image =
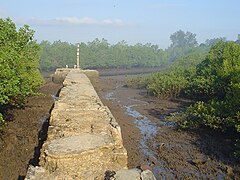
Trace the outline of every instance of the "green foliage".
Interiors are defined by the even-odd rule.
[[[148,83],[150,79],[149,76],[145,76],[141,75],[143,76],[139,76],[128,78],[127,81],[127,85],[132,87],[139,88],[146,88]]]
[[[197,97],[198,101],[192,106],[188,107],[186,113],[177,118],[179,125],[185,128],[189,127],[192,128],[197,128],[202,126],[206,126],[214,129],[218,129],[222,131],[231,130],[240,133],[240,45],[233,42],[220,42],[212,47],[205,60],[196,67],[196,74],[190,78],[187,89],[189,94],[193,97]]]
[[[181,91],[185,86],[187,81],[186,80],[184,77],[185,76],[179,76],[179,74],[177,73],[172,72],[168,73],[163,73],[159,72],[161,73],[156,73],[151,76],[150,79],[150,80],[147,85],[147,89],[149,93],[160,98],[175,98],[179,96],[181,92]]]
[[[190,78],[195,75],[196,71],[196,67],[195,66],[204,59],[206,54],[207,54],[208,48],[198,47],[196,48],[191,48],[191,50],[183,56],[181,56],[172,64],[158,73],[154,73],[151,75],[147,77],[143,78],[142,77],[134,78],[131,80],[131,84],[136,84],[140,87],[146,87],[149,93],[150,94],[154,95],[160,98],[175,98],[182,94],[182,95],[186,93],[186,87],[188,86]]]
[[[218,38],[208,39],[205,41],[205,45],[208,46],[213,46],[219,42],[222,42],[220,41],[225,42],[226,42],[226,37],[222,37]]]
[[[104,39],[100,40],[96,38],[96,39],[91,42],[85,43],[80,43],[80,60],[81,68],[118,68],[143,67],[152,67],[164,65],[165,61],[164,57],[163,50],[159,49],[157,45],[153,45],[149,43],[145,44],[137,44],[132,46],[128,45],[124,40],[116,44],[111,45]],[[76,46],[65,42],[57,41],[51,44],[51,43],[47,41],[43,41],[40,43],[41,49],[41,70],[51,70],[60,67],[65,67],[67,64],[70,68],[74,66],[76,59]]]
[[[8,104],[16,105],[23,102],[23,101],[26,96],[33,95],[35,91],[39,86],[42,82],[42,78],[40,74],[38,69],[39,65],[39,47],[37,43],[33,39],[34,31],[32,30],[26,25],[22,27],[17,30],[15,24],[9,19],[4,20],[0,18],[0,82],[0,107],[4,107],[2,106]]]
[[[198,128],[203,126],[207,126],[214,129],[221,129],[221,130],[229,125],[227,121],[227,118],[223,119],[219,116],[221,116],[221,112],[220,109],[225,105],[221,103],[223,102],[210,101],[212,102],[206,103],[202,101],[199,101],[189,107],[188,106],[186,113],[181,115],[178,119],[179,120],[178,123],[181,127],[185,128],[189,127],[194,128]]]
[[[201,63],[197,67],[196,75],[191,78],[188,88],[188,93],[194,97],[198,99],[205,99],[207,100],[213,97],[217,98],[219,101],[225,98],[226,94],[230,87],[230,83],[234,83],[236,87],[236,85],[233,80],[238,84],[239,63],[239,59],[240,55],[238,54],[239,45],[232,42],[230,43],[219,42],[219,43],[212,47],[206,59]]]
[[[176,94],[178,95],[183,95],[184,94],[199,101],[187,108],[186,112],[181,114],[174,114],[171,119],[176,119],[178,124],[183,128],[191,128],[196,129],[200,127],[207,127],[224,132],[227,131],[234,131],[240,134],[240,45],[233,42],[225,42],[221,41],[212,46],[208,54],[205,53],[208,51],[196,51],[178,59],[175,61],[168,71],[160,73],[148,81],[151,86],[147,86],[158,96],[160,94],[164,95],[168,93],[169,88],[166,90],[164,86],[173,84],[178,85],[178,81],[181,86],[177,86],[180,88],[180,92],[185,92]],[[237,149],[240,149],[240,144],[239,141],[236,143]],[[240,155],[240,150],[236,150],[236,155]],[[201,48],[206,48],[206,46],[201,46]],[[205,61],[203,58],[206,54]],[[172,96],[167,95],[168,97]]]
[[[42,70],[48,71],[53,70],[60,67],[65,67],[67,64],[69,67],[73,67],[75,63],[76,59],[76,49],[75,45],[67,43],[68,42],[54,41],[56,42],[51,43],[47,41],[42,41],[40,44],[41,49],[40,54],[40,66]]]
[[[197,100],[195,103],[187,108],[185,113],[177,114],[172,115],[171,119],[176,119],[178,124],[183,128],[191,128],[196,129],[200,127],[207,127],[224,132],[229,131],[233,131],[238,134],[238,139],[240,134],[240,45],[233,42],[226,42],[220,41],[211,47],[210,51],[206,54],[208,50],[208,46],[200,46],[186,55],[178,58],[170,67],[159,73],[153,74],[149,77],[145,83],[147,88],[150,93],[158,97],[163,98],[176,97],[180,95],[184,95]],[[237,148],[240,149],[239,139],[236,144]],[[237,150],[235,155],[240,155],[240,150]]]
[[[203,60],[202,56],[205,56],[211,46],[215,45],[218,41],[226,41],[226,38],[207,39],[205,44],[202,43],[200,46],[197,46],[196,34],[189,32],[185,32],[180,30],[173,33],[170,37],[172,43],[170,47],[164,50],[159,48],[158,45],[154,45],[150,43],[143,44],[139,43],[132,45],[128,45],[126,41],[122,41],[112,45],[111,46],[105,38],[101,39],[95,38],[92,42],[84,43],[80,43],[80,60],[81,68],[120,68],[143,67],[161,67],[166,66],[180,59],[185,58],[186,60],[184,65],[188,66],[189,61],[191,66],[197,62],[199,63],[199,59]],[[57,41],[51,43],[48,41],[43,41],[40,43],[41,49],[40,58],[41,56],[40,64],[41,70],[53,70],[59,67],[64,67],[67,65],[72,68],[76,62],[76,45],[65,42]],[[184,64],[184,61],[180,62]],[[186,56],[191,55],[188,57]]]
[[[1,132],[2,128],[5,124],[5,122],[3,118],[3,116],[0,112],[0,130]]]
[[[197,45],[196,36],[197,35],[189,32],[184,32],[180,30],[171,35],[172,45],[168,48],[164,50],[159,48],[158,45],[154,45],[150,43],[143,44],[139,43],[132,45],[128,45],[126,41],[122,41],[112,45],[110,45],[106,39],[101,39],[101,40],[97,38],[91,42],[85,43],[80,43],[80,60],[81,68],[120,68],[143,67],[160,67],[165,66],[173,62],[177,59],[193,52]],[[41,50],[41,62],[40,62],[42,70],[52,70],[58,67],[65,67],[67,64],[70,68],[74,66],[76,59],[76,46],[72,44],[66,42],[56,41],[52,43],[45,41],[40,42]]]
[[[204,47],[198,46],[200,47],[190,48],[189,47],[188,51],[184,52],[183,55],[178,56],[176,60],[175,58],[174,64],[173,62],[170,66],[171,71],[182,70],[196,69],[196,65],[197,65],[202,62],[205,58],[208,52],[209,52],[209,48],[208,47]]]

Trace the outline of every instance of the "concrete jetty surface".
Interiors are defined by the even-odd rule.
[[[81,179],[85,180],[90,179],[104,179],[106,171],[117,171],[121,169],[127,169],[127,152],[123,145],[120,127],[112,115],[108,107],[104,106],[93,87],[89,79],[84,71],[77,69],[69,69],[66,71],[62,71],[64,75],[61,76],[65,79],[63,83],[64,86],[61,91],[52,111],[49,124],[48,137],[41,150],[40,161],[39,166],[35,167],[30,165],[25,179],[75,179]]]

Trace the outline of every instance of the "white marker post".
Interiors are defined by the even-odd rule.
[[[79,48],[80,46],[78,42],[77,47],[77,68],[80,68],[80,53]]]

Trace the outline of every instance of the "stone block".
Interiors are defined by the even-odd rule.
[[[56,171],[61,172],[67,171],[68,175],[72,177],[75,176],[84,179],[93,179],[102,175],[109,169],[120,169],[126,167],[127,161],[126,156],[126,152],[124,148],[115,150],[114,142],[113,138],[106,134],[84,134],[80,135],[57,139],[47,143],[44,146],[44,157],[42,157],[43,161],[40,162],[41,166],[42,166],[50,172],[50,174]],[[121,155],[125,157],[125,161],[121,157],[119,160],[118,156],[122,156]]]

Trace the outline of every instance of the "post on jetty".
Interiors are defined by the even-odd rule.
[[[77,68],[80,68],[80,50],[79,49],[80,45],[81,44],[77,43]]]

